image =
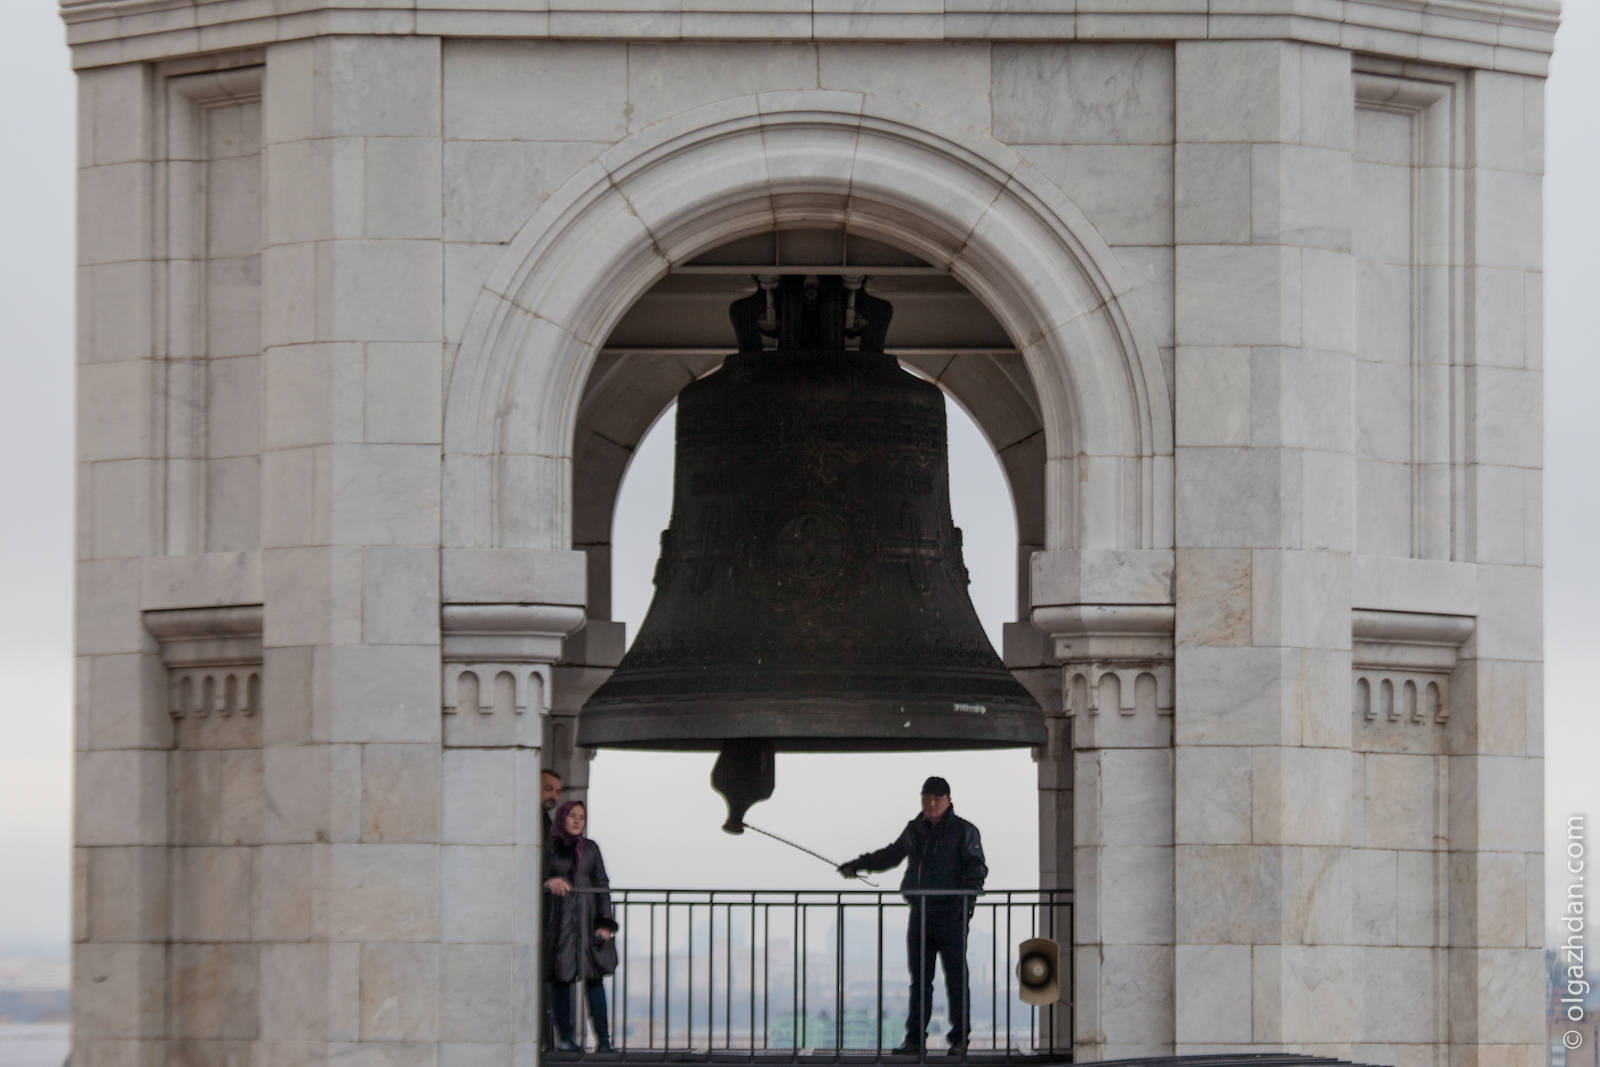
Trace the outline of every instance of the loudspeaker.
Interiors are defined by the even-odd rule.
[[[1020,943],[1017,970],[1020,998],[1024,1003],[1035,1006],[1044,1006],[1060,1001],[1060,947],[1054,940],[1047,938],[1033,938]]]

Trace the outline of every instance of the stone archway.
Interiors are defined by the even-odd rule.
[[[738,236],[791,224],[844,225],[944,267],[987,306],[1019,349],[1038,394],[1046,444],[1046,548],[1167,548],[1172,540],[1171,408],[1156,346],[1114,256],[1066,196],[1004,145],[908,107],[874,97],[818,90],[732,99],[666,119],[617,145],[579,172],[523,227],[486,283],[473,310],[449,384],[445,413],[445,546],[468,548],[563,548],[570,544],[573,439],[583,390],[600,346],[634,299],[677,263]],[[531,501],[534,507],[506,508],[510,500]]]
[[[583,560],[573,547],[575,441],[587,384],[603,345],[630,306],[673,267],[734,238],[791,226],[845,227],[942,268],[981,302],[1012,341],[1037,397],[1043,441],[1043,552],[1033,567],[1032,620],[1057,638],[1039,643],[1043,674],[1062,661],[1135,658],[1159,680],[1156,707],[1127,707],[1109,719],[1142,723],[1137,745],[1170,744],[1173,505],[1173,410],[1153,333],[1113,253],[1066,195],[1010,149],[980,134],[880,98],[818,90],[732,99],[671,117],[612,147],[567,182],[519,231],[477,298],[447,386],[444,427],[443,543],[446,659],[452,657],[452,610],[461,616],[461,633],[491,606],[452,587],[451,550],[510,550],[516,555]],[[1106,925],[1098,850],[1084,879],[1074,878],[1073,794],[1079,737],[1056,707],[1040,766],[1042,880],[1086,894],[1074,920],[1075,984],[1091,990],[1135,980],[1171,999],[1170,955],[1121,944],[1121,926]],[[557,756],[570,745],[573,690],[557,677],[547,745]],[[1171,915],[1171,858],[1149,880],[1151,903]],[[1076,1022],[1079,1046],[1092,1051],[1104,1042],[1098,1010]],[[584,676],[606,664],[569,644],[566,658]],[[1125,741],[1084,734],[1091,748]],[[1170,769],[1152,795],[1171,796]],[[585,646],[606,636],[592,628],[580,639]]]

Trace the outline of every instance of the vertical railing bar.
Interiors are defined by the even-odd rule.
[[[724,1039],[724,1048],[731,1051],[731,1003],[732,981],[732,945],[731,941],[733,925],[732,901],[725,903],[726,932],[725,957]]]
[[[762,941],[763,945],[762,962],[763,971],[762,1020],[762,1049],[767,1050],[770,1046],[770,914],[771,902],[763,902],[763,930]]]
[[[989,906],[989,922],[991,933],[991,1022],[992,1046],[998,1048],[999,1011],[998,995],[1000,987],[999,976],[999,934],[996,907],[992,902]],[[1006,974],[1006,984],[1009,1004],[1010,980],[1009,968]],[[1005,1039],[1006,1047],[1009,1053],[1010,1039],[1008,1028]],[[1007,890],[1005,906],[1009,909],[1011,893]]]
[[[750,952],[749,985],[750,1006],[749,1013],[749,1035],[748,1044],[753,1057],[755,1049],[755,1010],[756,996],[755,973],[756,945],[756,895],[752,891],[750,903]]]
[[[844,1030],[844,948],[845,942],[843,893],[835,892],[835,915],[836,927],[835,952],[835,1062],[839,1062],[843,1050]]]
[[[800,959],[800,1027],[799,1035],[800,1047],[809,1047],[807,1040],[809,1036],[808,1018],[809,1008],[809,906],[802,904],[799,893],[795,893],[794,897],[800,925],[800,944],[802,948]]]
[[[1052,892],[1051,905],[1049,910],[1050,922],[1050,937],[1060,946],[1062,941],[1058,935],[1057,917],[1058,913],[1058,905]],[[1059,1026],[1059,1018],[1062,1014],[1058,1007],[1060,1000],[1058,994],[1058,1000],[1052,1007],[1052,1028],[1051,1041],[1052,1049],[1059,1044],[1060,1039]],[[1070,998],[1070,984],[1064,987],[1068,992]]]
[[[707,1043],[708,1057],[714,1046],[714,1027],[715,991],[714,985],[715,973],[715,896],[714,891],[708,904],[708,935],[707,942],[708,948],[707,971],[707,1020],[708,1024]]]
[[[1057,1012],[1052,1004],[1047,1021],[1047,1043],[1052,1053],[1057,1045],[1058,1034],[1057,1027]],[[1039,906],[1044,910],[1046,918],[1041,925],[1050,932],[1040,936],[1048,936],[1054,939],[1055,930],[1054,926],[1055,916],[1053,907],[1048,906],[1042,894]]]
[[[714,1047],[714,1021],[715,999],[714,971],[715,955],[715,894],[713,890],[708,896],[707,902],[708,920],[706,944],[707,956],[706,966],[707,982],[706,996],[707,1008],[707,1039],[706,1052],[708,1059]],[[694,1025],[691,1018],[691,1032]]]
[[[1005,907],[1006,927],[1006,970],[1008,995],[1006,999],[1006,1039],[1009,1058],[1012,1041],[1012,1030],[1013,1026],[1012,1007],[1011,974],[1012,976],[1011,955],[1014,938],[1012,919],[1014,908],[1010,893],[1008,893]]]
[[[883,957],[884,949],[883,937],[884,931],[883,915],[885,903],[884,893],[878,892],[876,904],[876,931],[877,935],[876,954],[876,1001],[874,1019],[875,1062],[881,1062],[883,1053],[882,1024],[883,1015],[884,977]]]
[[[919,909],[920,923],[920,940],[917,949],[918,966],[917,970],[919,999],[917,1003],[918,1009],[916,1021],[920,1027],[920,1040],[923,1051],[922,1059],[926,1059],[927,1024],[931,1014],[932,978],[931,970],[928,966],[928,959],[926,931],[928,903],[927,897],[923,895],[918,897],[922,905]]]
[[[692,1051],[693,1040],[694,1012],[693,1005],[694,1001],[693,918],[694,901],[691,897],[686,903],[687,911],[685,922],[688,929],[686,951],[686,1037],[688,1041],[688,1049]]]
[[[612,1031],[613,1044],[626,1051],[627,1043],[626,1035],[628,986],[629,980],[627,963],[628,953],[629,906],[630,900],[626,890],[621,893],[622,914],[621,941],[619,948],[619,976],[613,978]],[[621,996],[617,996],[617,987],[619,980],[621,985]],[[616,1040],[620,1035],[621,1041]]]
[[[1047,1019],[1041,1023],[1038,1008],[1032,1008],[1030,1012],[1030,1048],[1036,1051],[1041,1030],[1048,1032],[1047,1045],[1054,1046],[1054,1030],[1052,1022]],[[1029,928],[1036,933],[1039,929],[1038,904],[1030,906]]]
[[[952,1022],[952,1029],[959,1025],[966,1035],[967,1044],[960,1053],[961,1060],[965,1063],[970,1049],[972,1002],[970,983],[970,967],[968,963],[970,956],[970,923],[966,921],[967,896],[964,892],[956,900],[962,911],[962,964],[964,973],[962,1004],[952,1010],[952,1014],[959,1013],[958,1019]],[[976,894],[972,899],[976,905]]]
[[[800,975],[802,971],[800,966],[800,911],[800,893],[794,895],[794,937],[789,941],[794,949],[794,965],[789,970],[789,998],[795,1003],[790,1010],[789,1040],[790,1050],[800,1054]]]
[[[648,930],[649,938],[647,1022],[648,1028],[647,1049],[654,1049],[655,1000],[656,936],[656,904],[652,899],[648,906]]]
[[[663,972],[664,978],[663,1004],[664,1008],[664,1032],[663,1051],[671,1049],[671,1020],[670,1011],[672,980],[670,963],[672,955],[671,935],[672,931],[672,894],[669,890],[666,894],[664,909],[665,942],[664,947],[665,956]]]
[[[1056,1013],[1052,1007],[1042,1025],[1045,1032],[1045,1041],[1048,1048],[1053,1051],[1057,1043],[1058,1038]],[[1041,930],[1050,929],[1053,933],[1053,914],[1047,906],[1042,896],[1038,904],[1045,917],[1038,922]],[[1041,934],[1035,936],[1045,936]]]

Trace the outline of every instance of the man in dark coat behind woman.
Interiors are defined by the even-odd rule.
[[[545,854],[543,944],[550,1005],[556,1028],[556,1049],[566,1051],[578,1050],[573,1028],[572,985],[582,978],[598,1052],[614,1052],[609,1033],[607,1005],[602,979],[608,972],[597,951],[618,930],[608,890],[609,881],[598,844],[584,836],[587,810],[581,801],[569,801],[556,809]]]
[[[542,830],[539,880],[542,887],[548,876],[544,872],[545,853],[552,838],[552,812],[559,805],[563,782],[559,773],[552,769],[545,768],[540,771],[540,795]],[[541,1050],[553,1049],[552,1022],[547,998],[540,1020]],[[548,908],[551,895],[547,890],[543,890],[540,906]]]

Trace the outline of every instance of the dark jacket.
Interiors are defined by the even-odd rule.
[[[904,860],[908,863],[900,885],[901,891],[921,889],[958,889],[981,890],[988,873],[982,849],[979,831],[973,824],[959,817],[952,806],[936,824],[921,814],[908,822],[898,838],[885,848],[859,856],[844,866],[867,871],[888,870]],[[958,898],[911,897],[914,906],[921,898],[930,901],[930,909],[955,908]],[[969,914],[976,899],[975,894],[965,899]]]
[[[545,849],[543,874],[546,879],[560,877],[571,883],[575,890],[596,889],[601,892],[572,892],[560,897],[544,893],[543,939],[546,978],[561,982],[572,982],[579,978],[598,979],[604,974],[595,957],[595,934],[598,929],[618,930],[609,893],[609,881],[599,847],[594,841],[584,839],[580,857],[576,856],[573,846],[553,837]]]

